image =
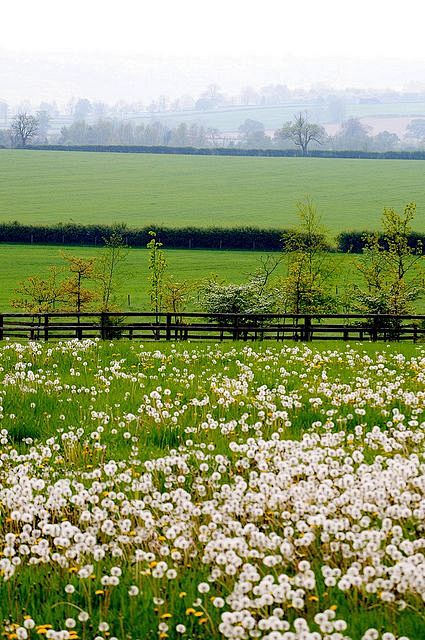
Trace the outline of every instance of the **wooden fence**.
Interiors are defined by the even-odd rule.
[[[122,339],[133,339],[149,341],[211,340],[215,341],[234,340],[287,340],[308,342],[315,340],[399,341],[404,340],[416,341],[425,339],[425,315],[405,315],[401,316],[348,314],[315,314],[311,315],[281,314],[217,314],[213,316],[203,313],[130,313],[50,313],[44,314],[10,313],[0,314],[0,339],[43,340],[98,338],[105,340]]]

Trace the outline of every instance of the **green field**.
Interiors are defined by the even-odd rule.
[[[227,281],[237,283],[244,281],[257,270],[262,253],[249,251],[165,250],[169,273],[174,279],[196,282],[214,274]],[[63,249],[53,246],[0,244],[0,271],[1,277],[0,298],[0,311],[11,310],[10,300],[15,297],[14,290],[19,282],[33,275],[45,276],[50,265],[67,266],[60,254],[61,250],[69,254],[87,257],[99,255],[100,249],[89,247],[67,247]],[[124,269],[125,273],[117,302],[122,310],[148,310],[148,251],[144,249],[131,249]],[[335,254],[332,258],[335,262],[335,272],[334,285],[341,294],[346,285],[359,277],[353,266],[359,257],[345,254]],[[283,262],[276,273],[282,276],[286,274],[286,266]],[[194,299],[192,308],[199,308]],[[128,304],[128,295],[130,295],[130,308]]]
[[[167,274],[176,280],[193,282],[195,286],[199,281],[214,275],[227,282],[238,283],[245,281],[260,268],[260,259],[266,255],[260,252],[250,251],[186,250],[176,250],[166,249],[165,253],[167,264]],[[87,258],[99,256],[101,249],[92,247],[64,247],[36,245],[0,244],[0,272],[1,276],[0,299],[0,312],[13,311],[10,300],[17,297],[15,291],[17,284],[32,275],[47,276],[49,266],[67,266],[60,252]],[[121,278],[120,290],[116,301],[121,310],[134,311],[145,311],[149,309],[148,291],[149,287],[148,249],[130,249]],[[335,253],[330,255],[329,260],[334,266],[331,288],[339,296],[343,296],[347,287],[353,283],[361,284],[361,277],[355,265],[359,262],[361,256]],[[274,276],[285,276],[287,272],[286,261],[282,261]],[[422,296],[416,304],[417,313],[425,313],[425,300]],[[195,291],[189,309],[200,310]],[[423,277],[425,278],[424,266],[422,268]]]
[[[425,193],[424,188],[425,162],[400,160],[361,160],[298,158],[207,157],[69,152],[0,150],[0,221],[16,220],[22,223],[44,224],[61,222],[90,223],[126,222],[129,226],[139,227],[156,223],[174,226],[230,226],[287,227],[296,222],[295,203],[308,194],[315,200],[324,223],[334,232],[350,229],[377,228],[384,206],[402,207],[407,201],[416,201],[419,208],[415,226],[419,231],[424,228]]]
[[[0,343],[0,635],[8,640],[150,640],[236,640],[423,640],[425,634],[424,603],[424,481],[425,425],[423,415],[425,348],[419,345],[248,345],[155,344],[150,349],[137,342],[72,341],[49,343]]]

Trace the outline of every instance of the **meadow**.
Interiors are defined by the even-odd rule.
[[[50,265],[67,266],[61,255],[61,251],[68,255],[74,255],[87,258],[99,256],[101,249],[92,247],[67,247],[32,245],[0,244],[0,311],[12,311],[10,300],[17,297],[15,291],[19,282],[26,280],[29,276],[36,275],[46,277]],[[260,266],[260,259],[264,254],[252,251],[186,250],[173,250],[165,249],[168,266],[167,272],[176,280],[196,283],[215,274],[220,278],[229,282],[239,283],[247,280]],[[131,249],[121,275],[121,285],[118,290],[116,301],[121,310],[145,311],[149,309],[148,291],[149,287],[148,249]],[[335,264],[334,273],[334,286],[338,288],[338,293],[342,294],[348,284],[359,281],[359,275],[354,266],[360,257],[346,254],[333,254],[330,259]],[[286,262],[282,262],[275,274],[283,277],[287,272]],[[189,307],[200,310],[195,298]],[[127,302],[130,295],[130,306]]]
[[[422,640],[425,634],[425,544],[424,533],[425,507],[425,347],[411,345],[297,346],[220,346],[162,345],[148,349],[141,344],[86,342],[0,344],[0,631],[9,640],[34,639],[41,636],[55,640],[132,640],[150,638],[302,640]]]
[[[332,233],[350,229],[360,230],[378,228],[384,206],[401,209],[407,202],[415,201],[419,209],[414,228],[422,230],[421,216],[424,203],[423,177],[425,163],[421,161],[393,160],[367,160],[300,158],[202,157],[160,155],[6,150],[0,150],[0,220],[39,224],[66,222],[85,223],[103,223],[124,222],[133,227],[140,227],[152,224],[175,226],[249,226],[287,228],[297,222],[295,203],[309,194],[315,202],[324,223]]]

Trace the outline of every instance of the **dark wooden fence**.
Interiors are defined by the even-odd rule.
[[[288,340],[308,342],[315,340],[399,341],[404,340],[416,341],[425,339],[425,315],[405,315],[401,316],[379,315],[344,314],[299,315],[291,314],[217,314],[213,316],[203,313],[132,313],[52,313],[42,314],[8,313],[0,314],[0,339],[44,340],[98,338],[105,340],[122,339],[135,339],[148,341],[205,340],[221,341],[228,340]]]

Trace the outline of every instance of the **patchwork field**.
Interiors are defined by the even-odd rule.
[[[423,185],[425,161],[270,158],[195,157],[187,156],[59,152],[40,152],[13,150],[0,150],[0,220],[39,224],[64,222],[97,223],[125,222],[134,227],[156,224],[175,226],[232,226],[289,227],[296,221],[295,203],[308,194],[314,199],[324,222],[332,232],[350,229],[369,229],[378,227],[384,206],[402,207],[406,202],[416,201],[418,210],[415,227],[422,231],[425,200]]]
[[[425,634],[424,604],[425,598],[425,348],[411,345],[312,348],[307,346],[241,347],[163,345],[148,351],[143,345],[72,341],[50,345],[2,343],[0,353],[0,631],[10,640],[41,637],[69,640],[171,638],[261,638],[269,640],[422,640]]]

